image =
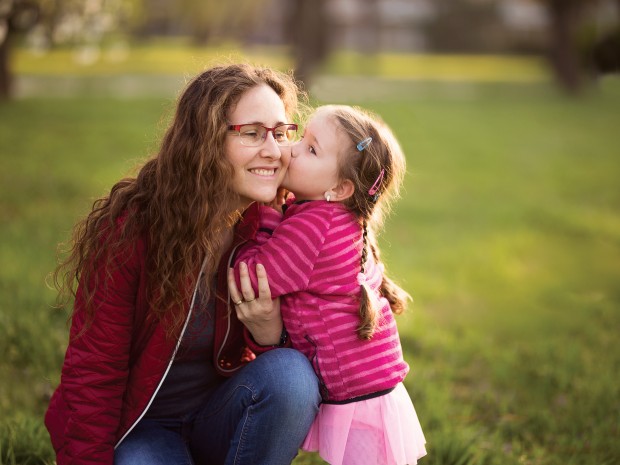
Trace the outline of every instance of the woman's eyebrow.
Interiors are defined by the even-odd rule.
[[[265,121],[254,120],[256,121],[253,121],[245,123],[240,123],[243,124],[260,125],[262,126],[269,127],[268,125],[263,122]],[[274,125],[273,127],[276,127],[281,125],[288,124],[288,123],[280,121],[277,121]]]

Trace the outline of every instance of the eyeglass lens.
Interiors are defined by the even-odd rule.
[[[239,135],[243,145],[252,146],[258,146],[266,139],[267,135],[268,129],[258,124],[248,124],[240,126],[239,130]],[[268,130],[273,132],[273,137],[278,145],[288,145],[295,141],[297,132],[295,126],[293,125],[284,124]]]

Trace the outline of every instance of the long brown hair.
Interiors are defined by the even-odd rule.
[[[299,89],[291,76],[277,71],[245,64],[228,64],[208,69],[191,80],[178,99],[175,114],[163,138],[159,151],[140,168],[136,177],[123,178],[113,186],[109,194],[95,201],[90,213],[75,226],[68,249],[67,258],[60,262],[53,275],[58,292],[58,304],[65,305],[76,296],[78,285],[89,320],[97,308],[93,298],[98,287],[103,286],[121,257],[128,257],[139,236],[147,242],[148,291],[152,315],[158,319],[169,314],[171,323],[167,330],[169,335],[175,334],[183,324],[189,282],[195,279],[206,257],[205,277],[214,276],[222,246],[222,232],[233,225],[239,215],[227,210],[234,194],[229,183],[234,173],[224,151],[228,115],[245,92],[261,84],[268,84],[283,101],[288,116],[293,117],[298,107]],[[98,271],[100,265],[105,267],[105,278]]]
[[[380,117],[362,108],[342,105],[324,105],[316,111],[326,111],[346,137],[347,144],[340,149],[338,156],[339,176],[341,180],[350,180],[355,188],[353,195],[343,201],[344,205],[357,216],[363,231],[363,247],[360,268],[364,271],[369,251],[377,264],[381,264],[380,253],[376,238],[390,209],[394,200],[399,197],[399,192],[406,170],[405,157],[399,144],[393,133]],[[378,316],[372,305],[371,292],[367,285],[361,285],[360,322],[357,333],[361,339],[371,339],[377,324]],[[399,314],[405,310],[410,296],[384,273],[380,289],[381,295],[387,299],[390,304],[392,312]],[[368,138],[372,138],[370,142],[357,146]],[[376,192],[368,193],[375,186]]]

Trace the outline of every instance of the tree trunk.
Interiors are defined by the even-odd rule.
[[[557,82],[563,89],[572,94],[578,94],[583,84],[582,64],[575,36],[576,29],[582,4],[579,0],[549,0],[548,5],[550,16],[550,60]]]
[[[316,69],[327,56],[329,46],[327,16],[325,10],[325,0],[293,0],[289,20],[291,42],[294,48],[295,68],[295,77],[308,87]]]
[[[12,75],[10,67],[10,49],[11,33],[10,28],[4,39],[0,44],[0,101],[11,99],[12,91]]]

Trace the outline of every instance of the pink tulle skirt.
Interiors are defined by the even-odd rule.
[[[339,405],[322,404],[318,414],[302,446],[302,450],[316,452],[331,465],[415,465],[418,459],[426,455],[424,435],[412,402],[403,384],[399,383],[393,391],[388,394],[362,401]]]

